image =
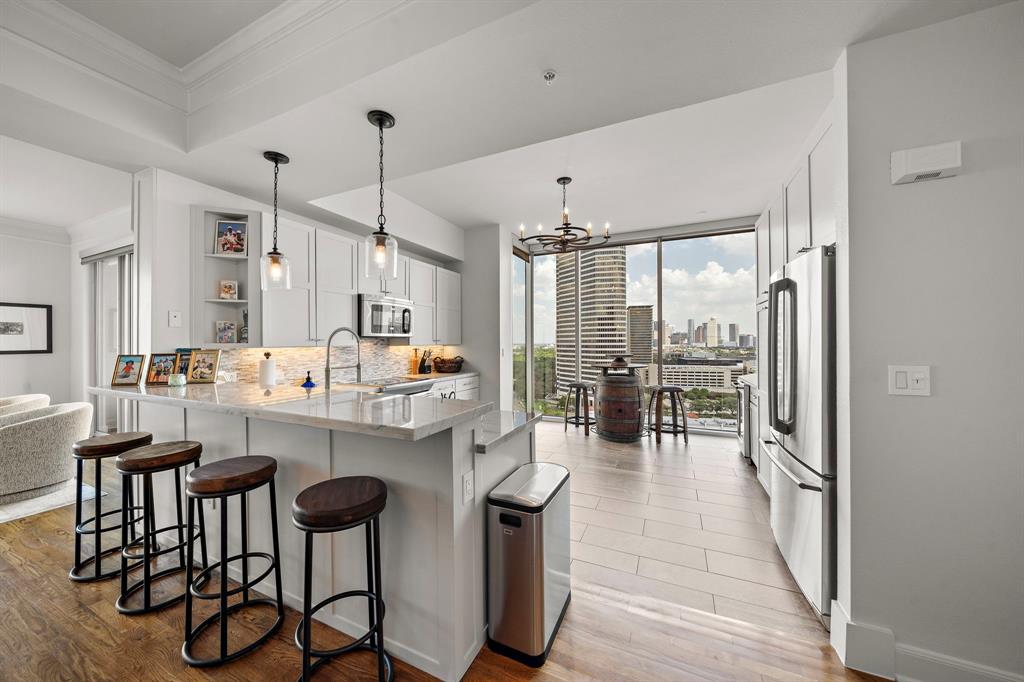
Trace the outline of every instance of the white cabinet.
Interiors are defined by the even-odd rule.
[[[315,262],[315,228],[279,217],[278,236],[278,248],[288,260],[291,273],[291,289],[262,291],[262,343],[265,347],[302,346],[316,345],[316,294],[314,278]],[[264,214],[262,222],[262,239],[268,250],[273,242],[273,216]]]
[[[765,302],[756,305],[757,343],[756,353],[757,357],[757,388],[761,391],[766,391],[768,387],[768,304],[766,300]]]
[[[315,270],[316,292],[316,335],[321,339],[325,339],[335,329],[342,326],[356,327],[356,314],[358,279],[357,273],[358,259],[358,244],[355,240],[322,230],[316,230],[316,266]]]
[[[434,306],[436,302],[437,267],[417,260],[411,260],[409,267],[409,278],[411,294],[410,298],[415,304],[425,306]]]
[[[833,127],[829,126],[811,151],[808,159],[810,192],[810,222],[811,244],[817,246],[833,244],[836,240],[836,202],[839,165],[837,137]]]
[[[786,263],[795,258],[803,248],[810,246],[810,192],[808,170],[806,158],[785,187],[786,250]]]
[[[411,345],[458,345],[462,343],[461,326],[461,274],[415,260],[410,260],[409,275],[410,297],[414,304],[413,323],[413,333],[410,339]]]
[[[784,213],[784,196],[781,190],[769,208],[769,277],[786,263],[786,229]]]
[[[755,300],[761,300],[767,296],[768,285],[770,273],[769,268],[770,261],[769,256],[769,213],[767,208],[755,223],[756,259],[756,291]]]
[[[398,277],[394,280],[381,278],[375,274],[366,278],[362,264],[362,255],[360,253],[358,275],[358,293],[367,294],[378,294],[398,298],[409,299],[409,268],[411,259],[406,256],[398,256]]]

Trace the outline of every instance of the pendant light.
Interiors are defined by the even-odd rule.
[[[274,164],[274,186],[273,205],[274,209],[273,240],[272,249],[260,258],[261,287],[263,290],[280,289],[290,289],[291,285],[289,260],[278,249],[277,241],[278,231],[278,182],[279,166],[289,163],[290,158],[281,153],[273,151],[265,151],[263,157]]]
[[[395,126],[395,118],[387,112],[376,110],[368,112],[367,118],[379,131],[379,180],[380,212],[378,216],[378,229],[367,236],[364,242],[364,276],[368,278],[376,278],[394,280],[398,278],[398,242],[385,231],[384,198],[384,139],[383,130]]]

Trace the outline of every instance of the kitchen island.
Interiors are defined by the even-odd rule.
[[[155,441],[189,439],[203,443],[202,464],[240,455],[268,455],[277,459],[277,510],[270,510],[267,495],[251,494],[248,506],[250,551],[271,551],[269,513],[278,514],[284,599],[290,606],[301,609],[303,536],[291,523],[291,502],[301,490],[319,481],[349,475],[374,475],[388,484],[388,504],[381,516],[382,570],[386,616],[383,626],[390,654],[443,680],[456,680],[462,677],[486,639],[485,531],[486,493],[516,468],[532,459],[534,419],[494,411],[491,403],[428,397],[369,393],[338,385],[329,392],[281,386],[268,390],[251,384],[225,383],[182,386],[92,387],[90,393],[131,401],[139,429],[153,433]],[[365,540],[359,531],[316,535],[313,602],[335,593],[365,587]],[[324,622],[354,637],[366,631],[365,600],[342,600],[317,614]],[[172,471],[154,476],[158,528],[172,523],[175,508]],[[238,503],[229,508],[229,555],[239,551]],[[219,533],[219,516],[207,500],[205,521],[211,538]],[[231,565],[229,575],[238,580],[241,566]],[[271,582],[256,588],[265,593],[274,593]],[[211,560],[216,560],[217,542],[210,542]]]

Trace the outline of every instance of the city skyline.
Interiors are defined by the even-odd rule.
[[[665,242],[663,252],[663,292],[664,314],[654,318],[664,320],[676,330],[688,329],[688,319],[696,320],[698,326],[713,317],[726,324],[736,324],[738,334],[754,334],[756,327],[753,301],[755,296],[754,245],[753,233],[736,234]],[[539,256],[534,258],[534,343],[541,345],[555,344],[556,303],[555,256]],[[657,253],[655,244],[625,246],[627,305],[657,305]],[[514,338],[525,338],[524,321],[517,310],[513,320]],[[517,281],[514,286],[525,286]]]

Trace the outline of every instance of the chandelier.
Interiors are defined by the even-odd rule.
[[[569,177],[560,177],[556,181],[562,188],[563,197],[562,208],[562,224],[555,227],[556,234],[542,234],[543,224],[538,224],[537,229],[540,234],[525,236],[525,225],[521,224],[519,228],[519,241],[528,246],[536,244],[535,252],[542,253],[565,253],[583,248],[588,245],[596,245],[608,241],[609,236],[610,223],[605,222],[603,238],[593,244],[592,224],[588,222],[585,228],[573,225],[570,221],[568,209],[566,203],[566,186],[573,180]]]

